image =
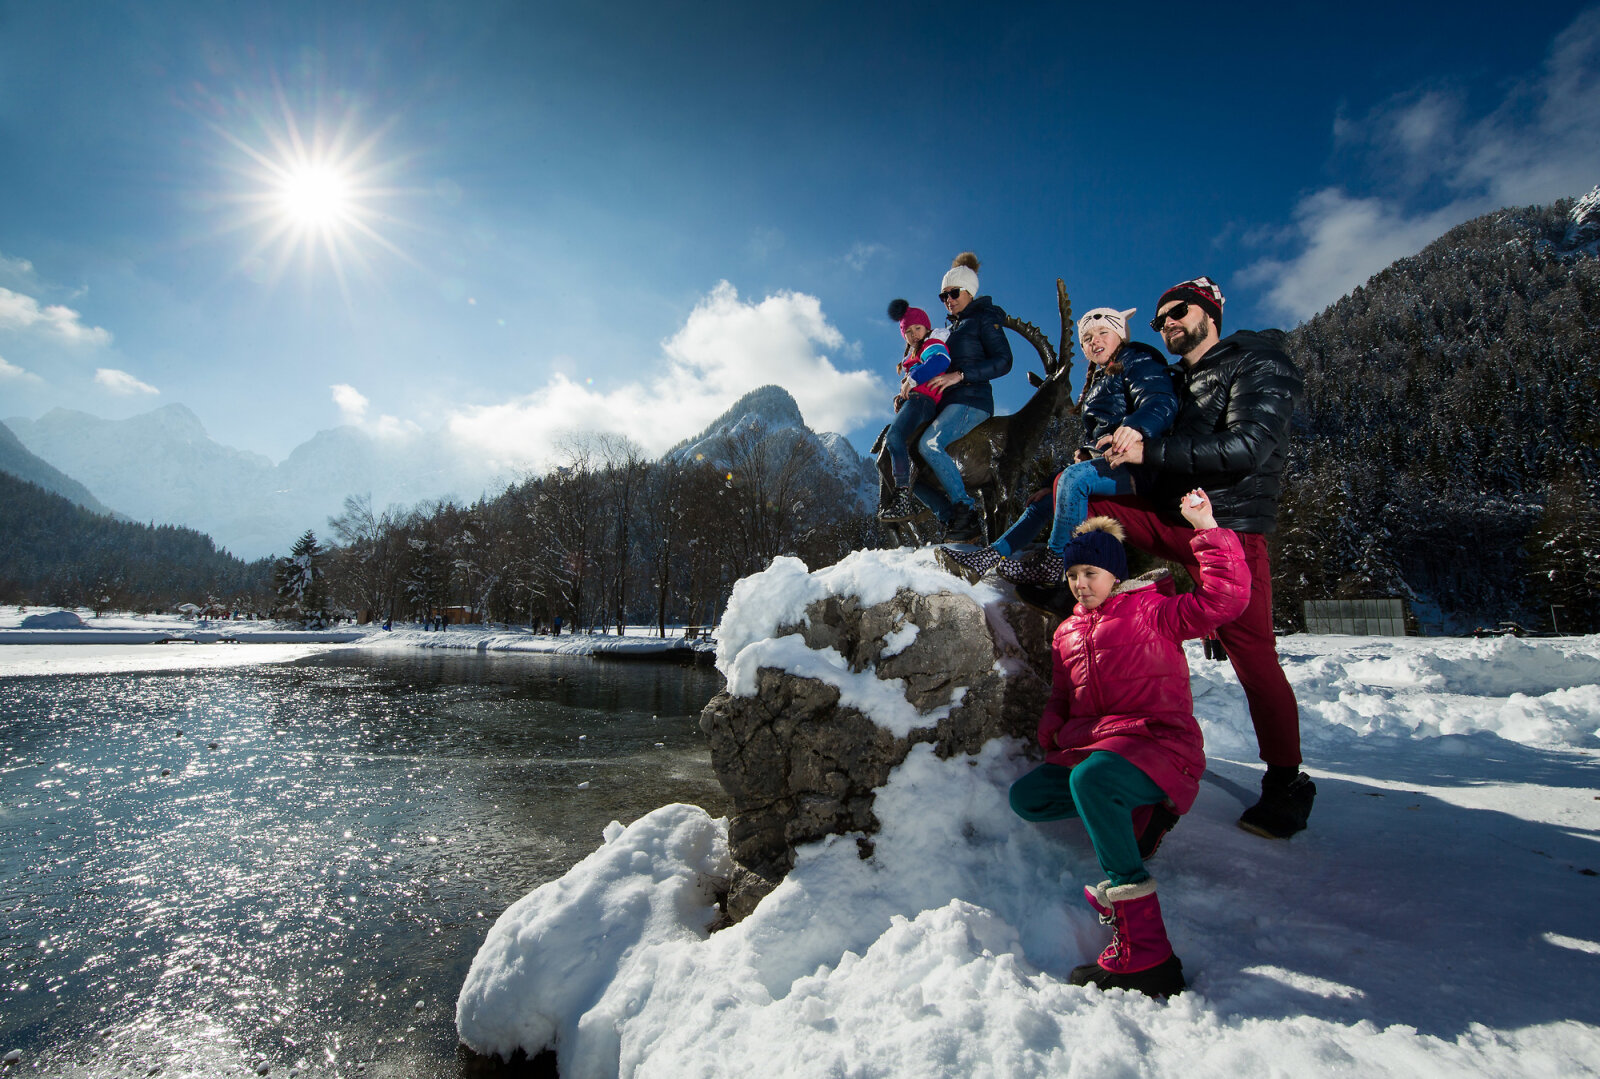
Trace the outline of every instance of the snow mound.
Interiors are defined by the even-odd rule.
[[[864,861],[850,836],[801,847],[795,868],[746,920],[705,937],[704,881],[724,870],[720,827],[685,806],[660,810],[625,829],[613,823],[599,852],[506,911],[475,960],[456,1013],[461,1039],[482,1053],[557,1046],[566,1079],[706,1075],[986,1077],[1019,1079],[1102,1074],[1234,1079],[1241,1074],[1414,1076],[1595,1074],[1600,1026],[1571,1018],[1600,986],[1583,929],[1590,908],[1576,892],[1545,909],[1500,945],[1481,939],[1434,991],[1418,993],[1415,975],[1464,934],[1504,921],[1480,901],[1485,890],[1514,886],[1546,896],[1549,857],[1509,864],[1499,850],[1454,851],[1443,842],[1391,851],[1371,847],[1370,820],[1342,811],[1338,790],[1325,786],[1313,832],[1288,844],[1267,844],[1233,827],[1240,806],[1211,783],[1155,863],[1168,924],[1192,987],[1165,1005],[1136,995],[1074,987],[1066,975],[1104,946],[1105,932],[1081,900],[1081,885],[1101,876],[1076,822],[1038,828],[1016,818],[1006,800],[1008,784],[1031,766],[1019,744],[995,741],[977,756],[939,761],[929,745],[918,746],[880,791],[874,856]],[[1439,886],[1426,906],[1398,905],[1373,918],[1374,889],[1397,887],[1419,871]],[[1544,946],[1517,965],[1508,961],[1551,926],[1565,944]],[[1356,798],[1365,813],[1403,806]],[[1549,962],[1575,983],[1549,986]],[[1482,1011],[1515,1014],[1492,1027]],[[694,842],[660,842],[682,829]],[[1503,981],[1473,986],[1480,973]]]
[[[1280,658],[1297,695],[1302,717],[1302,739],[1309,755],[1365,737],[1380,736],[1425,743],[1453,736],[1486,733],[1526,746],[1584,749],[1600,748],[1600,637],[1556,639],[1355,638],[1295,636],[1280,642]],[[1199,645],[1188,645],[1197,718],[1205,735],[1208,753],[1252,760],[1257,749],[1242,692],[1230,664],[1202,660]]]
[[[615,822],[605,830],[606,843],[562,878],[544,885],[509,908],[497,921],[473,963],[457,1004],[457,1025],[463,1039],[480,1051],[510,1057],[519,1046],[561,1045],[563,1075],[615,1074],[620,1023],[638,1004],[619,991],[620,975],[649,964],[649,953],[686,939],[702,940],[715,913],[714,887],[731,872],[724,821],[714,821],[699,807],[677,804],[659,808],[625,829]]]
[[[80,629],[87,628],[86,624],[79,615],[71,611],[60,610],[50,613],[30,615],[21,620],[20,629]]]
[[[1575,654],[1556,644],[1507,636],[1466,643],[1460,655],[1419,652],[1349,664],[1345,672],[1351,684],[1366,684],[1404,688],[1411,687],[1477,696],[1536,695],[1600,683],[1600,656]]]

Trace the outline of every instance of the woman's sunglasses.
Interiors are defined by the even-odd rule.
[[[962,290],[959,288],[952,288],[939,292],[939,299],[943,302],[949,302],[955,300],[959,295]]]

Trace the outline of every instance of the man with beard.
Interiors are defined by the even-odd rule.
[[[1107,464],[1141,465],[1153,475],[1149,498],[1093,499],[1089,510],[1121,521],[1130,544],[1199,572],[1187,540],[1192,531],[1178,514],[1179,499],[1193,488],[1202,488],[1211,500],[1218,525],[1239,533],[1250,569],[1252,595],[1243,615],[1216,630],[1245,692],[1262,760],[1267,764],[1260,800],[1241,815],[1239,826],[1262,836],[1284,839],[1305,828],[1316,790],[1310,778],[1301,771],[1298,704],[1278,661],[1272,615],[1271,574],[1265,535],[1275,528],[1293,409],[1303,390],[1303,378],[1275,338],[1246,331],[1220,338],[1224,298],[1218,286],[1205,276],[1177,284],[1162,295],[1151,325],[1181,362],[1173,371],[1180,407],[1172,428],[1162,437],[1108,447]]]

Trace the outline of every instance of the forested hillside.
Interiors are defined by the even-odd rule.
[[[0,503],[7,508],[0,515],[0,601],[11,603],[78,605],[124,609],[170,609],[183,602],[203,604],[210,598],[230,607],[265,611],[272,606],[271,565],[267,560],[248,564],[216,548],[210,538],[191,529],[126,522],[88,511],[65,498],[5,472],[0,472]]]
[[[1507,618],[1549,628],[1553,603],[1561,630],[1600,629],[1600,522],[1595,509],[1600,487],[1600,267],[1600,216],[1592,196],[1580,202],[1500,211],[1458,226],[1414,257],[1402,259],[1288,335],[1292,354],[1306,375],[1306,401],[1300,411],[1277,544],[1280,617],[1294,620],[1301,597],[1404,594],[1416,600],[1419,615],[1457,629]]]
[[[606,435],[570,439],[562,464],[472,505],[436,504],[377,512],[367,498],[352,497],[330,525],[334,546],[319,563],[329,601],[336,610],[366,610],[402,618],[449,606],[464,606],[490,620],[524,622],[561,615],[569,625],[713,623],[738,578],[765,568],[776,555],[796,554],[812,566],[827,565],[854,549],[879,543],[879,533],[854,490],[841,480],[824,445],[802,425],[788,392],[772,386],[745,397],[697,438],[656,461],[647,460],[635,444]]]

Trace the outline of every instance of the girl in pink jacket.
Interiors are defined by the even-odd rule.
[[[1064,552],[1068,583],[1078,603],[1055,632],[1052,692],[1038,726],[1047,762],[1014,783],[1009,794],[1014,811],[1031,821],[1081,817],[1107,880],[1084,889],[1089,902],[1113,930],[1112,941],[1096,961],[1073,970],[1072,983],[1138,990],[1157,997],[1183,990],[1182,966],[1167,940],[1154,881],[1143,865],[1163,836],[1193,804],[1205,765],[1202,734],[1194,717],[1183,640],[1199,637],[1243,613],[1251,591],[1248,567],[1237,534],[1217,526],[1205,493],[1196,489],[1182,500],[1182,514],[1196,530],[1190,542],[1202,572],[1194,594],[1175,595],[1170,579],[1129,581],[1121,527],[1109,517],[1092,518],[1081,525]]]

